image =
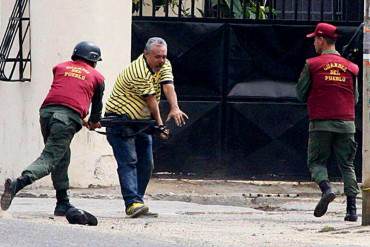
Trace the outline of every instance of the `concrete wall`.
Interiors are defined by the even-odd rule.
[[[24,125],[25,116],[23,107],[24,103],[22,100],[24,92],[25,84],[18,82],[0,82],[0,97],[2,101],[0,105],[0,111],[2,115],[0,119],[0,176],[1,182],[7,176],[13,176],[15,172],[16,163],[22,162],[25,155],[24,150],[22,146],[24,142],[24,136],[18,134]],[[0,24],[0,36],[2,40],[6,29],[10,15],[13,9],[14,1],[1,0],[0,9],[1,13]],[[18,48],[17,43],[13,44],[16,51]],[[13,51],[10,55],[14,55]],[[8,72],[8,68],[6,68],[6,72]]]
[[[370,225],[370,137],[369,133],[370,129],[369,124],[370,126],[370,33],[367,31],[364,32],[363,49],[363,100],[362,98],[363,106],[363,133],[362,166],[362,225],[366,226]],[[365,30],[369,30],[370,26],[370,5],[369,0],[364,2],[364,10]]]
[[[0,148],[1,152],[0,165],[0,181],[8,176],[15,177],[31,162],[39,155],[43,148],[43,144],[38,121],[38,110],[50,87],[52,79],[52,67],[57,63],[70,59],[74,45],[80,41],[85,40],[92,41],[99,45],[102,50],[103,62],[99,63],[97,68],[106,78],[105,100],[111,90],[116,76],[130,61],[131,33],[131,0],[62,0],[37,0],[30,3],[32,64],[31,82],[23,83],[19,82],[13,83],[0,82],[0,96],[2,100],[0,111],[3,116],[0,120]],[[118,184],[118,179],[116,173],[116,165],[110,148],[104,136],[88,131],[84,128],[75,137],[72,144],[72,160],[69,171],[71,186],[78,187],[86,187],[90,185],[111,185]],[[2,30],[6,27],[4,16],[9,16],[10,12],[7,6],[14,4],[13,0],[1,0]],[[32,186],[52,185],[49,175]]]

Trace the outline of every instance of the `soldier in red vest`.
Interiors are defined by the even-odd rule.
[[[307,60],[296,87],[298,99],[303,102],[307,102],[309,121],[308,165],[312,178],[319,186],[322,192],[322,196],[314,211],[314,216],[321,217],[326,213],[329,203],[333,201],[336,196],[331,187],[328,176],[327,167],[327,162],[331,154],[334,154],[342,175],[344,184],[344,192],[347,197],[347,207],[345,221],[357,221],[356,206],[356,195],[360,192],[356,179],[354,167],[354,161],[357,145],[354,138],[355,130],[355,104],[358,100],[357,84],[356,80],[359,70],[358,66],[342,57],[335,49],[335,42],[338,36],[336,27],[327,23],[319,23],[316,27],[314,32],[307,35],[310,38],[314,38],[314,45],[316,52],[319,56]]]
[[[67,192],[69,188],[68,169],[70,161],[70,145],[73,137],[84,125],[90,129],[99,128],[102,109],[102,99],[104,88],[104,78],[95,68],[98,61],[101,61],[101,52],[99,47],[92,43],[83,41],[75,46],[72,56],[72,61],[63,62],[57,65],[53,69],[53,81],[50,89],[40,109],[40,124],[45,146],[40,156],[36,160],[23,170],[20,177],[13,179],[6,179],[4,187],[4,192],[1,197],[1,206],[2,210],[7,210],[16,194],[24,187],[45,176],[51,173],[52,182],[56,192],[57,203],[53,215],[62,216],[73,206],[69,203]],[[84,120],[88,113],[91,103],[91,111],[88,122]]]

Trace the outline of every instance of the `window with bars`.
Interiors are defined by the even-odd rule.
[[[236,19],[255,19],[275,21],[283,20],[306,21],[351,21],[355,22],[362,21],[363,17],[363,0],[133,0],[133,15],[135,18],[146,17],[154,17],[199,18]]]
[[[3,36],[0,47],[0,81],[30,81],[30,66],[31,60],[30,35],[29,0],[16,0],[12,12],[10,14],[9,21]]]
[[[292,20],[325,21],[362,21],[363,5],[363,0],[275,0],[275,5],[274,5],[276,13],[276,19]]]

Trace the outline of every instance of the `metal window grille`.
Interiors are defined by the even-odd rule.
[[[299,22],[306,21],[329,21],[333,22],[337,21],[356,22],[362,21],[363,15],[363,0],[133,0],[133,17],[139,19],[143,17],[168,18],[196,18],[200,19],[205,18],[210,19],[238,19],[261,20],[269,22],[291,20]]]
[[[30,26],[29,7],[29,0],[16,0],[14,7],[12,12],[0,46],[0,80],[5,81],[30,81],[30,71],[31,53],[29,41]]]

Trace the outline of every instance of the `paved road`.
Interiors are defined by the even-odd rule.
[[[0,222],[0,233],[3,238],[0,244],[1,247],[36,247],[45,246],[56,247],[81,246],[101,247],[120,246],[135,247],[139,246],[143,247],[164,246],[176,246],[176,245],[160,241],[150,239],[141,234],[123,233],[118,234],[92,231],[86,228],[77,228],[72,226],[56,224],[47,224],[39,222],[28,222],[24,220],[16,219],[2,219]]]
[[[129,219],[124,216],[122,200],[112,199],[83,199],[73,198],[73,203],[77,206],[98,215],[99,223],[97,227],[73,225],[68,224],[64,217],[53,217],[52,212],[55,201],[53,198],[16,198],[11,208],[5,212],[0,212],[0,233],[4,240],[0,242],[0,247],[49,246],[165,246],[192,246],[196,247],[225,246],[252,246],[317,247],[339,246],[346,247],[369,246],[370,232],[370,227],[361,227],[360,222],[354,223],[343,222],[344,203],[340,198],[330,207],[327,215],[321,218],[316,218],[311,215],[315,202],[311,200],[300,199],[288,201],[273,207],[264,207],[259,210],[246,207],[223,206],[217,205],[202,205],[191,203],[171,201],[156,201],[150,200],[148,204],[152,210],[160,214],[159,218],[149,218]]]

